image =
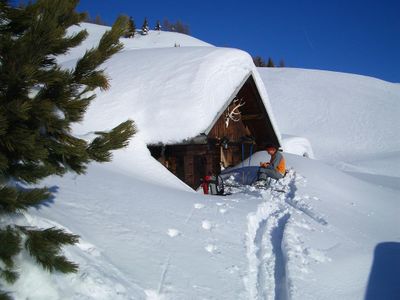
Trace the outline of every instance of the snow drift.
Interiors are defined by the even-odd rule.
[[[336,160],[349,161],[366,159],[370,156],[380,155],[400,150],[400,140],[398,136],[400,125],[400,86],[374,78],[358,75],[326,71],[284,68],[258,68],[267,88],[280,129],[283,133],[307,138],[311,143],[316,157],[331,162]]]

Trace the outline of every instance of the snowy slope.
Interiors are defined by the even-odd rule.
[[[372,155],[395,152],[400,150],[400,141],[398,133],[400,128],[400,85],[373,78],[357,75],[334,72],[313,70],[284,68],[258,68],[267,89],[278,123],[283,133],[306,137],[312,144],[316,157],[329,161],[338,159],[344,161],[360,160]]]
[[[372,264],[383,257],[374,256],[375,247],[394,240],[399,246],[399,196],[390,189],[378,189],[372,185],[356,179],[320,162],[286,154],[289,167],[294,169],[284,182],[288,189],[287,193],[265,191],[252,188],[237,189],[233,195],[224,197],[212,197],[163,186],[163,177],[158,178],[161,184],[150,183],[106,165],[92,165],[86,176],[69,175],[63,178],[49,178],[45,183],[57,191],[53,204],[30,213],[27,220],[28,224],[44,226],[59,224],[80,235],[82,239],[80,245],[67,250],[68,255],[82,265],[78,276],[61,276],[51,280],[39,269],[23,277],[15,287],[20,300],[29,295],[31,299],[80,299],[94,297],[88,291],[94,291],[97,299],[199,299],[272,299],[276,296],[281,299],[360,299],[370,290],[382,294],[382,286],[371,279],[385,274],[374,274]],[[35,294],[23,287],[37,282],[44,283]],[[252,160],[255,165],[267,158],[265,153],[256,153]],[[390,285],[385,292],[393,296],[397,287]],[[387,277],[386,280],[397,282],[397,277]]]
[[[178,86],[159,88],[155,95],[191,87],[189,77],[202,72],[190,70],[201,64],[190,64],[191,59],[216,58],[214,65],[205,63],[204,70],[219,72],[220,57],[226,55],[236,68],[252,69],[248,56],[240,51],[210,47],[184,47],[169,49],[129,49],[117,56],[107,67],[113,86],[123,81],[119,87],[134,84],[129,93],[117,89],[108,91],[107,97],[100,94],[86,121],[74,129],[81,134],[110,127],[130,116],[138,122],[140,131],[128,147],[115,153],[113,162],[101,165],[93,163],[83,177],[69,174],[62,178],[52,177],[42,182],[56,194],[46,205],[16,217],[19,224],[45,227],[58,226],[82,236],[79,245],[65,249],[66,255],[81,265],[78,274],[52,276],[38,267],[25,255],[18,257],[20,268],[25,271],[15,285],[6,287],[18,299],[286,299],[395,299],[399,295],[400,243],[400,199],[398,190],[380,186],[390,180],[380,177],[381,182],[361,180],[321,161],[285,154],[290,172],[273,190],[262,190],[244,186],[232,189],[233,195],[222,197],[205,196],[194,192],[151,157],[145,142],[159,139],[159,129],[170,139],[182,138],[184,134],[162,128],[158,120],[165,118],[167,123],[171,113],[169,106],[151,105],[143,110],[139,104],[132,109],[125,105],[134,100],[138,104],[154,101],[148,94],[160,84],[155,78],[169,79],[153,65],[162,66],[161,57],[169,57],[168,66],[180,66],[175,60],[186,61],[184,69],[173,74],[182,78]],[[345,74],[285,69],[265,81],[279,125],[292,147],[302,144],[311,151],[306,139],[311,140],[316,156],[329,162],[348,156],[347,148],[343,148],[340,133],[349,145],[358,146],[344,129],[355,123],[356,132],[370,131],[374,136],[380,131],[382,148],[367,152],[369,140],[360,142],[366,147],[354,148],[360,156],[376,163],[396,159],[399,149],[396,137],[398,121],[393,119],[392,111],[398,110],[397,87],[378,82],[379,88],[373,88],[378,81]],[[309,91],[308,72],[315,83],[313,93],[328,101],[335,95],[344,95],[347,86],[354,105],[346,108],[354,113],[344,114],[339,124],[329,116],[336,116],[336,102],[313,103],[314,95]],[[384,108],[384,117],[373,126],[369,124],[371,115],[380,114],[380,108],[363,92],[372,90]],[[135,60],[134,53],[146,63],[127,80],[128,73],[123,72],[124,64]],[[184,124],[193,131],[200,130],[202,118],[195,117]],[[250,159],[254,166],[268,159],[265,152],[258,152]],[[366,124],[352,119],[359,110],[368,118]],[[67,65],[77,57],[72,53],[63,62]],[[177,122],[182,122],[180,110],[173,115]],[[361,169],[353,160],[345,166]],[[296,102],[290,95],[301,95],[301,103]],[[317,115],[323,116],[321,120],[310,126]],[[367,110],[360,99],[369,99]],[[365,87],[354,89],[345,82]],[[290,94],[286,98],[283,90],[286,85]],[[367,171],[379,176],[370,165]],[[337,84],[336,89],[330,90],[330,83]],[[391,125],[384,122],[386,117],[391,120]],[[289,85],[297,80],[297,87]],[[100,32],[103,27],[92,27]],[[101,115],[96,122],[96,111]],[[311,115],[304,115],[307,108]],[[175,101],[165,96],[166,101]]]
[[[190,36],[181,33],[160,31],[162,32],[150,30],[147,36],[142,36],[141,34],[137,33],[134,38],[121,38],[121,40],[124,45],[124,49],[128,50],[148,48],[170,48],[179,45],[179,47],[188,47],[199,46],[212,47],[212,45]],[[86,30],[89,34],[82,44],[70,50],[68,54],[58,57],[59,62],[76,59],[82,56],[86,49],[89,49],[98,43],[104,32],[110,29],[110,27],[87,23],[81,23],[80,26],[71,26],[67,34],[73,34],[82,30]]]
[[[258,68],[267,88],[272,106],[282,133],[303,137],[310,141],[316,157],[335,165],[339,168],[363,179],[393,188],[400,189],[400,175],[399,171],[400,161],[400,85],[365,76],[325,71],[283,68]]]

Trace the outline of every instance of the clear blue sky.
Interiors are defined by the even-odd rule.
[[[148,17],[152,29],[158,19],[162,20],[166,18],[173,22],[180,20],[190,27],[191,35],[214,45],[237,48],[247,51],[253,56],[259,55],[266,59],[271,56],[276,63],[283,59],[288,67],[320,69],[360,74],[400,83],[400,0],[278,0],[230,1],[226,0],[180,1],[159,0],[140,1],[118,0],[111,1],[101,0],[81,0],[77,10],[89,12],[92,17],[99,15],[110,25],[119,14],[125,14],[133,17],[138,27],[142,25],[144,17]]]

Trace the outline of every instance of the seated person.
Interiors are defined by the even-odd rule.
[[[278,147],[277,147],[273,145],[267,145],[266,150],[271,157],[270,161],[268,162],[260,162],[259,176],[258,179],[265,180],[269,177],[275,179],[279,179],[284,177],[286,170],[285,164],[285,160],[281,152],[278,151]]]

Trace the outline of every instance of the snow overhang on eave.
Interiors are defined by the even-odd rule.
[[[192,144],[203,145],[208,144],[208,138],[206,134],[204,133],[202,133],[192,138],[190,138],[175,142],[163,143],[164,142],[150,143],[146,145],[148,146],[158,146],[177,145],[194,145]]]

